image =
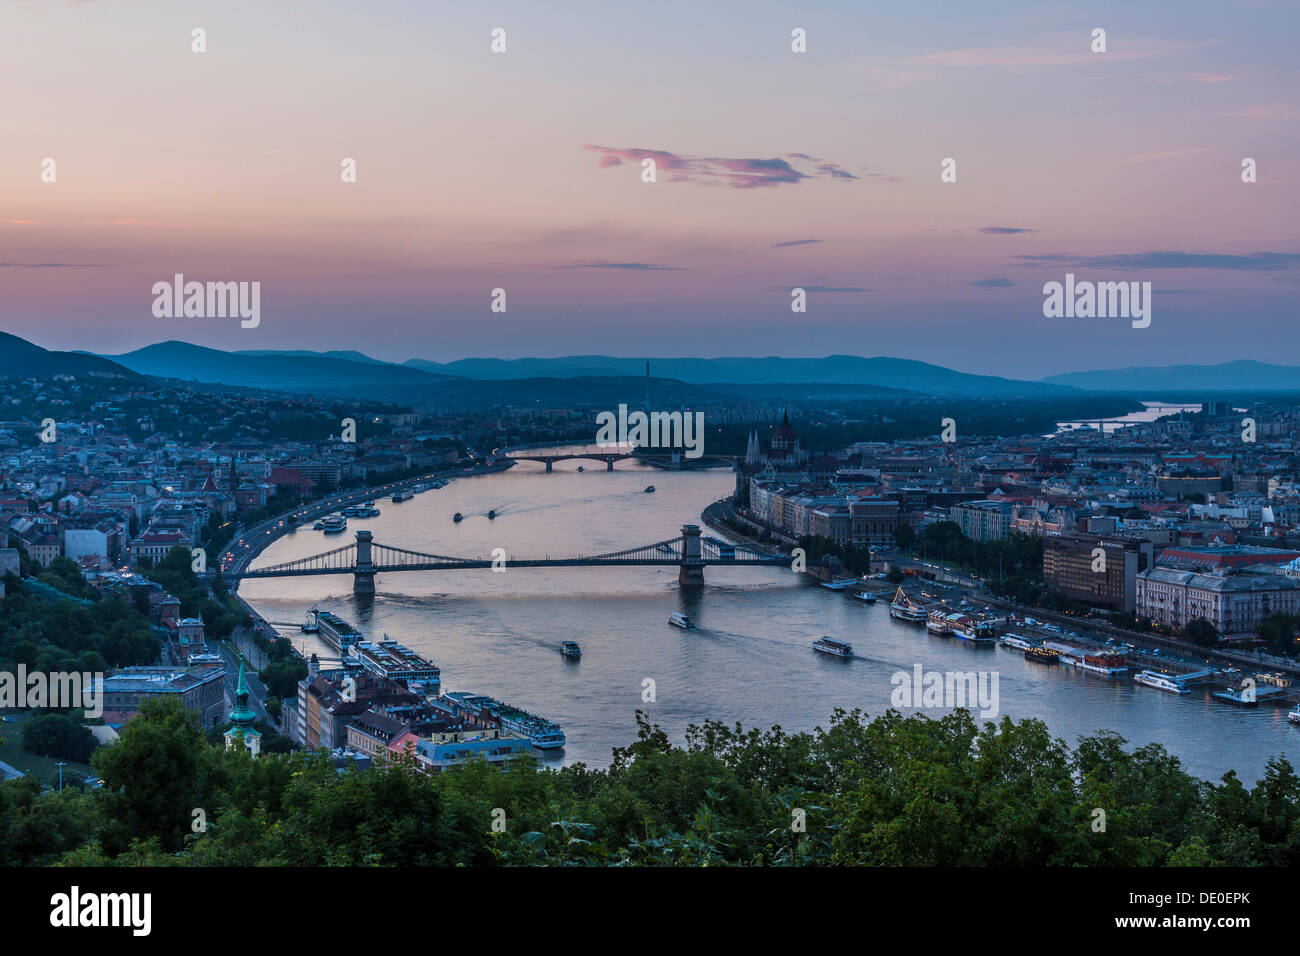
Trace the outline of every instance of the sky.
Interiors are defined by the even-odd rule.
[[[1046,2],[858,4],[808,2],[504,3],[85,0],[6,0],[0,14],[0,327],[46,347],[114,354],[173,338],[222,349],[357,349],[380,359],[551,356],[890,355],[1024,379],[1083,369],[1252,359],[1299,364],[1300,60],[1294,53],[1300,6],[1289,2]],[[156,318],[152,286],[179,273],[189,281],[260,281],[261,319],[254,329],[229,318]],[[1125,318],[1044,318],[1044,285],[1075,280],[1151,282],[1151,325],[1137,329]],[[807,312],[791,311],[792,288],[806,289]],[[956,182],[941,182],[941,162],[956,160]],[[642,159],[656,160],[656,181],[642,182]],[[1255,160],[1256,182],[1242,182],[1243,159]],[[356,182],[342,181],[343,160],[356,160]],[[792,30],[805,30],[806,52],[793,52]],[[496,288],[506,290],[506,312],[491,311]],[[505,30],[505,52],[492,52],[493,29]],[[194,29],[205,30],[206,52],[192,51]],[[55,182],[42,182],[43,160],[55,160]],[[1092,52],[1096,28],[1105,30],[1106,52]]]

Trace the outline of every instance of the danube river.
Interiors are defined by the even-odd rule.
[[[825,725],[836,706],[879,715],[890,705],[892,675],[923,665],[927,670],[997,672],[1000,714],[1044,719],[1052,732],[1073,745],[1078,736],[1110,728],[1134,743],[1160,742],[1198,776],[1215,779],[1231,768],[1247,781],[1257,780],[1270,756],[1289,751],[1300,730],[1288,724],[1285,707],[1241,709],[1211,700],[1203,688],[1182,697],[1067,667],[1030,664],[1018,652],[929,636],[923,626],[892,621],[885,601],[868,606],[783,569],[706,568],[706,588],[692,596],[679,593],[675,568],[513,569],[467,570],[392,573],[379,576],[373,599],[354,598],[349,575],[247,581],[240,591],[269,621],[298,622],[314,603],[352,621],[372,640],[388,635],[438,663],[445,690],[469,690],[496,697],[561,723],[568,747],[547,760],[607,766],[612,748],[632,742],[639,708],[679,741],[687,725],[711,718],[753,726],[805,730]],[[547,475],[542,464],[522,463],[503,473],[461,479],[398,504],[380,499],[377,519],[350,519],[346,534],[328,536],[305,527],[275,542],[255,561],[255,567],[318,553],[349,543],[359,528],[371,529],[377,543],[451,556],[490,558],[494,547],[521,558],[605,553],[678,536],[682,522],[698,522],[702,507],[730,492],[735,478],[729,471],[667,472],[621,461],[608,473],[600,462],[567,461]],[[826,658],[809,647],[822,634],[852,642],[853,659]],[[698,621],[698,630],[683,631],[666,624],[669,613],[680,609]],[[324,649],[313,636],[286,627],[283,632],[307,652]],[[584,654],[577,662],[561,657],[560,644],[577,639]],[[642,701],[647,681],[654,681],[655,701]]]

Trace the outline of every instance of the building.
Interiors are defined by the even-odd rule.
[[[154,697],[176,696],[187,709],[197,713],[204,729],[214,727],[222,720],[225,701],[224,664],[206,662],[181,668],[175,667],[143,666],[122,669],[103,680],[104,719],[107,724],[122,724],[134,717],[145,700]]]
[[[977,500],[952,505],[949,510],[950,517],[958,526],[964,536],[972,541],[987,542],[1001,540],[1008,535],[1015,512],[1016,503],[991,500]]]
[[[481,759],[505,769],[505,765],[522,754],[531,753],[532,745],[528,738],[499,729],[473,729],[437,734],[428,739],[421,739],[416,743],[414,755],[417,767],[425,772],[438,773],[464,765],[473,760]]]
[[[1222,634],[1252,633],[1264,619],[1276,612],[1300,614],[1300,581],[1285,575],[1266,572],[1200,572],[1168,567],[1155,567],[1139,574],[1137,580],[1137,614],[1158,623],[1181,628],[1194,618],[1204,618]]]
[[[893,545],[895,541],[895,531],[899,522],[900,505],[896,499],[877,496],[849,497],[848,505],[851,521],[851,536],[852,544],[857,547],[880,545]]]
[[[1043,579],[1048,588],[1063,595],[1092,605],[1117,611],[1132,612],[1137,608],[1137,574],[1154,565],[1154,549],[1152,543],[1138,539],[1109,535],[1068,532],[1046,534],[1043,539]]]

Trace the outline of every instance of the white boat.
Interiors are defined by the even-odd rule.
[[[900,585],[890,606],[890,616],[900,620],[917,623],[926,622],[928,617],[926,609],[912,601]]]
[[[1149,670],[1144,670],[1133,677],[1136,683],[1179,694],[1187,694],[1191,691],[1181,683],[1161,673]]]
[[[301,630],[306,633],[317,633],[319,630],[319,623],[317,618],[318,608],[313,607],[308,613],[304,622],[301,626]]]
[[[862,590],[853,592],[853,597],[866,603],[874,604],[877,599],[876,595],[870,592]]]
[[[1300,707],[1295,708],[1288,713],[1288,719],[1292,722],[1300,724]]]
[[[1000,641],[1003,645],[1021,650],[1028,650],[1039,645],[1035,642],[1029,640],[1017,634],[1009,633],[1002,636]]]
[[[812,643],[813,648],[820,653],[843,658],[851,657],[853,652],[851,644],[827,636],[823,636]]]
[[[694,623],[686,614],[679,612],[671,612],[668,618],[668,624],[684,629],[690,629],[694,627]]]
[[[340,533],[346,529],[347,525],[347,518],[341,514],[336,513],[327,516],[320,521],[321,529],[326,534]]]

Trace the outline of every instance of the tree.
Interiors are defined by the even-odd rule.
[[[136,716],[123,727],[118,742],[93,754],[92,765],[105,783],[99,794],[106,823],[103,844],[110,853],[122,852],[132,841],[156,838],[165,851],[178,850],[189,831],[194,808],[207,808],[209,778],[214,755],[199,729],[197,717],[173,697],[145,699]]]
[[[22,749],[37,756],[54,757],[85,764],[89,762],[92,752],[98,744],[94,735],[75,718],[67,714],[51,713],[30,718],[23,724]]]
[[[1183,636],[1191,642],[1203,647],[1213,646],[1218,640],[1218,632],[1209,621],[1201,617],[1197,617],[1190,620],[1183,630]]]

